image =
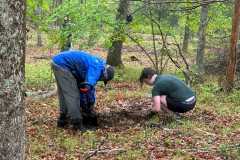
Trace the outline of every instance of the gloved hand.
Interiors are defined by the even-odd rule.
[[[84,87],[86,88],[80,88],[80,92],[83,93],[88,93],[89,90],[88,87]]]
[[[80,92],[82,93],[86,93],[84,94],[88,93],[89,90],[91,90],[91,86],[89,84],[85,83],[81,83],[80,86]]]
[[[80,87],[80,92],[82,93],[86,93],[84,94],[88,93],[89,89],[90,90],[89,86],[85,86],[81,88]]]

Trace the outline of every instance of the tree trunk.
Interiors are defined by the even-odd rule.
[[[122,52],[122,47],[124,36],[124,31],[123,26],[126,21],[125,22],[128,12],[129,4],[129,0],[120,0],[119,5],[118,11],[116,16],[116,20],[118,24],[117,25],[114,31],[113,35],[111,39],[112,39],[112,44],[110,48],[109,49],[107,59],[107,63],[114,66],[121,66],[122,64],[121,56]]]
[[[0,3],[0,70],[0,136],[1,134],[0,143],[0,160],[25,160],[25,144],[24,105],[23,86],[24,76],[23,72],[24,66],[23,62],[24,62],[26,32],[25,23],[25,9],[26,7],[25,0],[1,0]]]
[[[112,47],[110,47],[109,52],[107,58],[107,64],[109,64],[113,66],[122,66],[123,64],[121,58],[121,54],[122,46],[123,42],[119,40],[120,41],[113,41],[112,43]]]
[[[62,4],[63,0],[53,0],[53,8],[55,8]]]
[[[41,47],[42,45],[42,41],[41,32],[39,28],[39,24],[37,22],[36,26],[37,34],[37,47]],[[41,5],[38,5],[35,11],[35,15],[38,17],[40,18],[38,19],[41,19],[42,9],[40,6]]]
[[[53,0],[52,3],[52,10],[60,6],[63,2],[63,0]],[[55,22],[54,24],[56,27],[60,27],[61,25],[61,19],[58,18],[60,17],[58,17]]]
[[[42,45],[42,39],[41,32],[39,31],[37,31],[37,47],[41,47]]]
[[[86,3],[86,0],[80,0],[80,2],[81,4]]]
[[[230,50],[228,60],[228,64],[226,70],[226,83],[225,87],[227,91],[231,91],[232,87],[233,89],[235,76],[236,71],[237,57],[237,45],[239,30],[239,26],[240,8],[240,0],[235,0],[235,5],[234,14],[232,20],[232,32],[230,46]]]
[[[188,24],[189,20],[189,16],[187,16],[185,26],[184,33],[183,44],[182,51],[185,52],[183,53],[188,52],[188,48],[190,33],[190,29],[188,25],[190,24]]]
[[[202,74],[204,73],[204,59],[205,45],[206,37],[205,39],[205,34],[207,25],[208,13],[208,5],[202,5],[201,10],[201,15],[199,28],[198,35],[198,40],[197,55],[196,60],[197,68],[199,73]],[[204,3],[206,0],[201,1]]]

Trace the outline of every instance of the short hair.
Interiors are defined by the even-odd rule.
[[[143,83],[143,80],[153,76],[153,75],[157,73],[155,70],[149,67],[150,68],[145,68],[143,69],[139,78],[139,80],[142,86]]]

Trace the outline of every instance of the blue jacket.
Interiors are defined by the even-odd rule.
[[[104,60],[99,57],[95,56],[83,51],[71,50],[70,51],[66,51],[62,52],[57,55],[55,55],[52,59],[54,63],[70,71],[76,78],[78,83],[85,82],[89,83],[90,85],[95,86],[97,82],[101,77],[101,74],[102,76],[106,64],[105,60]]]

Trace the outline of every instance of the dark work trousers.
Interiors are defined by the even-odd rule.
[[[58,94],[60,109],[60,114],[63,114],[70,118],[72,120],[78,119],[82,119],[82,115],[80,109],[80,92],[78,88],[76,79],[75,78],[70,71],[64,69],[59,66],[53,62],[52,61],[52,66],[53,72],[55,76],[56,81],[58,90]]]

